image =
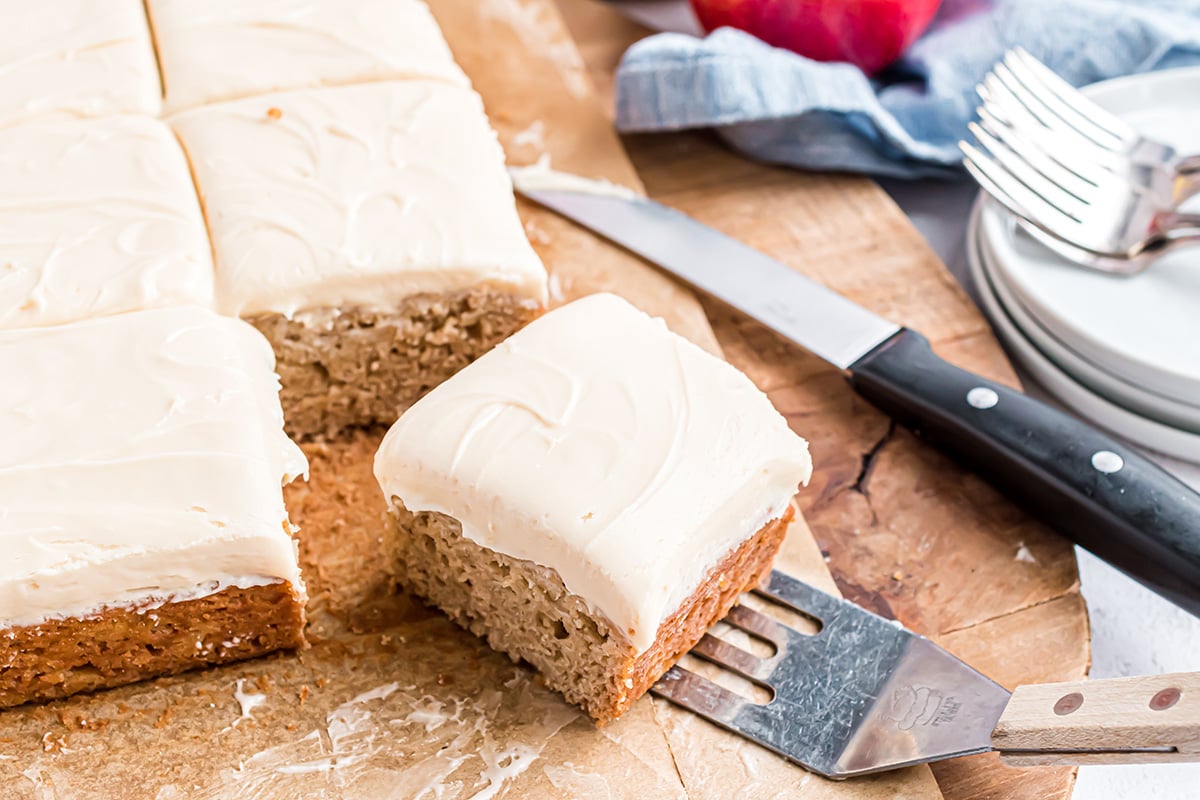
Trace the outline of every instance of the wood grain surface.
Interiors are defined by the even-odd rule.
[[[703,302],[727,358],[753,377],[812,445],[817,475],[800,502],[840,589],[848,598],[930,636],[1006,686],[1083,678],[1090,661],[1087,619],[1071,545],[1014,507],[983,482],[896,426],[855,395],[836,371],[716,301]],[[753,163],[726,150],[711,133],[625,137],[625,145],[649,194],[775,257],[883,315],[924,332],[940,355],[959,365],[1013,386],[1017,379],[984,319],[895,204],[869,179],[840,175],[810,174]],[[995,756],[980,756],[933,766],[946,798],[1067,798],[1073,785],[1072,769],[1016,770],[999,764]],[[649,32],[593,0],[558,0],[599,90],[611,106],[612,74],[625,47]]]
[[[993,742],[1006,764],[1027,766],[1051,764],[1116,764],[1194,762],[1200,754],[1200,673],[1168,674],[1024,686],[1015,691],[993,733]]]

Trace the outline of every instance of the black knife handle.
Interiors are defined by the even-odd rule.
[[[934,354],[926,338],[906,328],[856,362],[849,370],[852,387],[878,408],[992,482],[1010,498],[1067,537],[1195,615],[1200,616],[1200,495],[1134,450],[1085,423],[1011,389],[948,364]]]

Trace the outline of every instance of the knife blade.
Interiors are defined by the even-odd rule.
[[[951,365],[934,354],[928,340],[915,331],[894,324],[773,259],[673,209],[610,184],[538,169],[512,170],[517,192],[640,256],[704,292],[746,314],[842,371],[855,390],[879,409],[987,479],[1023,507],[1067,537],[1191,613],[1200,617],[1200,495],[1127,445],[1077,419],[1010,388]]]

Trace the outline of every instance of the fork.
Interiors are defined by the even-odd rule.
[[[1035,143],[1023,137],[1017,128],[999,123],[986,108],[981,111],[980,122],[968,125],[979,146],[961,140],[959,144],[965,156],[964,165],[986,191],[1021,220],[1026,231],[1058,254],[1082,266],[1109,273],[1132,274],[1140,272],[1157,259],[1184,246],[1200,243],[1200,214],[1181,212],[1157,193],[1131,183],[1126,175],[1100,169],[1086,178],[1061,164]]]
[[[977,89],[983,102],[980,113],[992,124],[1010,127],[1023,139],[1064,168],[1093,183],[1104,172],[1122,176],[1135,186],[1145,187],[1160,197],[1164,204],[1177,206],[1200,191],[1200,154],[1183,155],[1167,144],[1143,136],[1121,119],[1097,105],[1023,49],[1017,48],[1008,52]]]
[[[777,570],[753,594],[816,623],[806,632],[744,605],[735,606],[724,622],[773,649],[772,655],[759,656],[731,641],[708,633],[690,653],[712,665],[717,674],[732,673],[766,691],[762,703],[682,666],[673,666],[650,691],[822,775],[838,779],[951,757],[996,750],[1013,765],[1200,761],[1200,672],[1021,687],[1011,693],[925,638],[846,601],[823,593]]]

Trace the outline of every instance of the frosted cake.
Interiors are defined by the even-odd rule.
[[[546,273],[523,232],[498,139],[488,124],[480,98],[469,88],[433,81],[392,81],[267,95],[182,112],[171,119],[192,164],[216,256],[217,310],[249,320],[265,334],[275,348],[289,430],[298,435],[332,434],[348,426],[394,422],[400,410],[534,317],[546,300]]]
[[[305,597],[281,486],[306,470],[305,458],[284,434],[270,347],[249,324],[193,307],[146,311],[53,327],[0,331],[0,558],[0,708],[59,697],[303,645]]]
[[[161,92],[157,64],[141,0],[36,0],[0,0],[0,93],[0,127],[40,118],[96,117],[124,113],[156,115],[161,111]]]
[[[341,0],[332,3],[309,0],[146,0],[162,68],[167,112],[274,91],[368,82],[384,79],[417,78],[438,79],[465,86],[468,81],[456,63],[428,7],[420,0]]]
[[[812,472],[807,446],[746,376],[611,294],[577,300],[538,319],[418,401],[390,428],[375,459],[375,474],[390,507],[394,553],[401,582],[504,653],[535,665],[549,684],[601,722],[618,717],[768,570],[792,519],[791,497]]]
[[[43,326],[149,308],[188,304],[211,306],[213,299],[213,268],[210,245],[186,159],[168,126],[148,117],[118,116],[106,118],[32,123],[0,129],[0,309],[0,328]]]

